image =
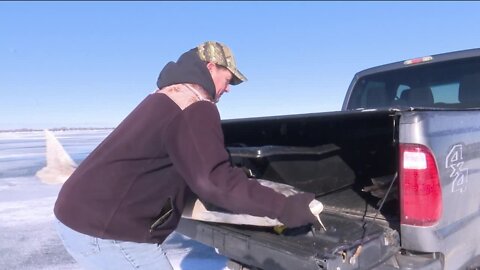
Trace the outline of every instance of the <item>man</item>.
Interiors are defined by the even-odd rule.
[[[314,199],[314,194],[302,193],[287,197],[248,179],[241,169],[233,168],[229,162],[229,157],[224,145],[219,113],[215,104],[224,92],[228,92],[230,86],[244,82],[247,78],[238,70],[232,51],[221,43],[208,41],[182,54],[177,61],[168,63],[161,72],[157,82],[158,90],[146,97],[92,153],[84,160],[62,187],[55,205],[54,212],[59,221],[58,230],[66,248],[77,261],[86,268],[107,269],[172,269],[160,245],[177,226],[187,197],[194,195],[204,201],[221,207],[235,213],[276,218],[289,228],[318,222],[307,205]]]

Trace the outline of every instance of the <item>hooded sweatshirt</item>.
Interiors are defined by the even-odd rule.
[[[216,94],[215,86],[210,74],[210,73],[206,67],[205,62],[200,59],[197,54],[197,49],[191,49],[180,56],[177,62],[169,62],[160,73],[157,82],[158,89],[162,89],[167,86],[185,83],[196,84],[203,88],[214,101]]]
[[[184,108],[175,103],[168,95],[158,92],[149,95],[103,140],[79,166],[61,188],[54,209],[55,216],[65,225],[81,233],[100,238],[149,243],[161,243],[177,226],[187,198],[194,194],[204,201],[236,213],[277,218],[281,215],[286,203],[286,197],[254,181],[249,180],[241,169],[232,167],[229,161],[229,156],[225,148],[219,113],[215,105],[208,101],[197,101]],[[197,84],[213,97],[215,92],[214,84],[205,63],[191,50],[182,55],[177,62],[169,62],[161,72],[157,83],[159,88],[177,87],[183,89],[181,83]]]

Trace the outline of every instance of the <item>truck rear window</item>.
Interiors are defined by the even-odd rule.
[[[433,62],[379,73],[359,78],[352,91],[347,109],[363,109],[405,107],[450,108],[460,109],[469,108],[480,108],[480,58],[468,58],[470,59],[455,60],[437,63]]]

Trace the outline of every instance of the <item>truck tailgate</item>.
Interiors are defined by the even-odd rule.
[[[327,227],[327,231],[321,230],[311,231],[307,228],[299,228],[287,231],[282,235],[276,234],[271,228],[267,228],[210,223],[184,219],[180,223],[177,231],[207,245],[215,247],[219,253],[244,264],[266,270],[271,269],[279,270],[284,269],[335,269],[339,267],[343,269],[370,269],[380,264],[395,254],[399,249],[397,235],[377,224],[349,218],[328,213],[322,213],[322,219]]]

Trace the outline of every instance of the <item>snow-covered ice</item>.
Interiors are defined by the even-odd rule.
[[[0,132],[0,269],[81,269],[65,250],[54,229],[53,205],[61,185],[45,185],[35,177],[35,173],[45,165],[45,145],[44,132]],[[174,232],[163,245],[170,260],[175,269],[200,270],[217,270],[226,269],[227,259],[217,253],[211,248]],[[55,131],[55,135],[78,165],[111,130],[82,130],[80,131]]]

